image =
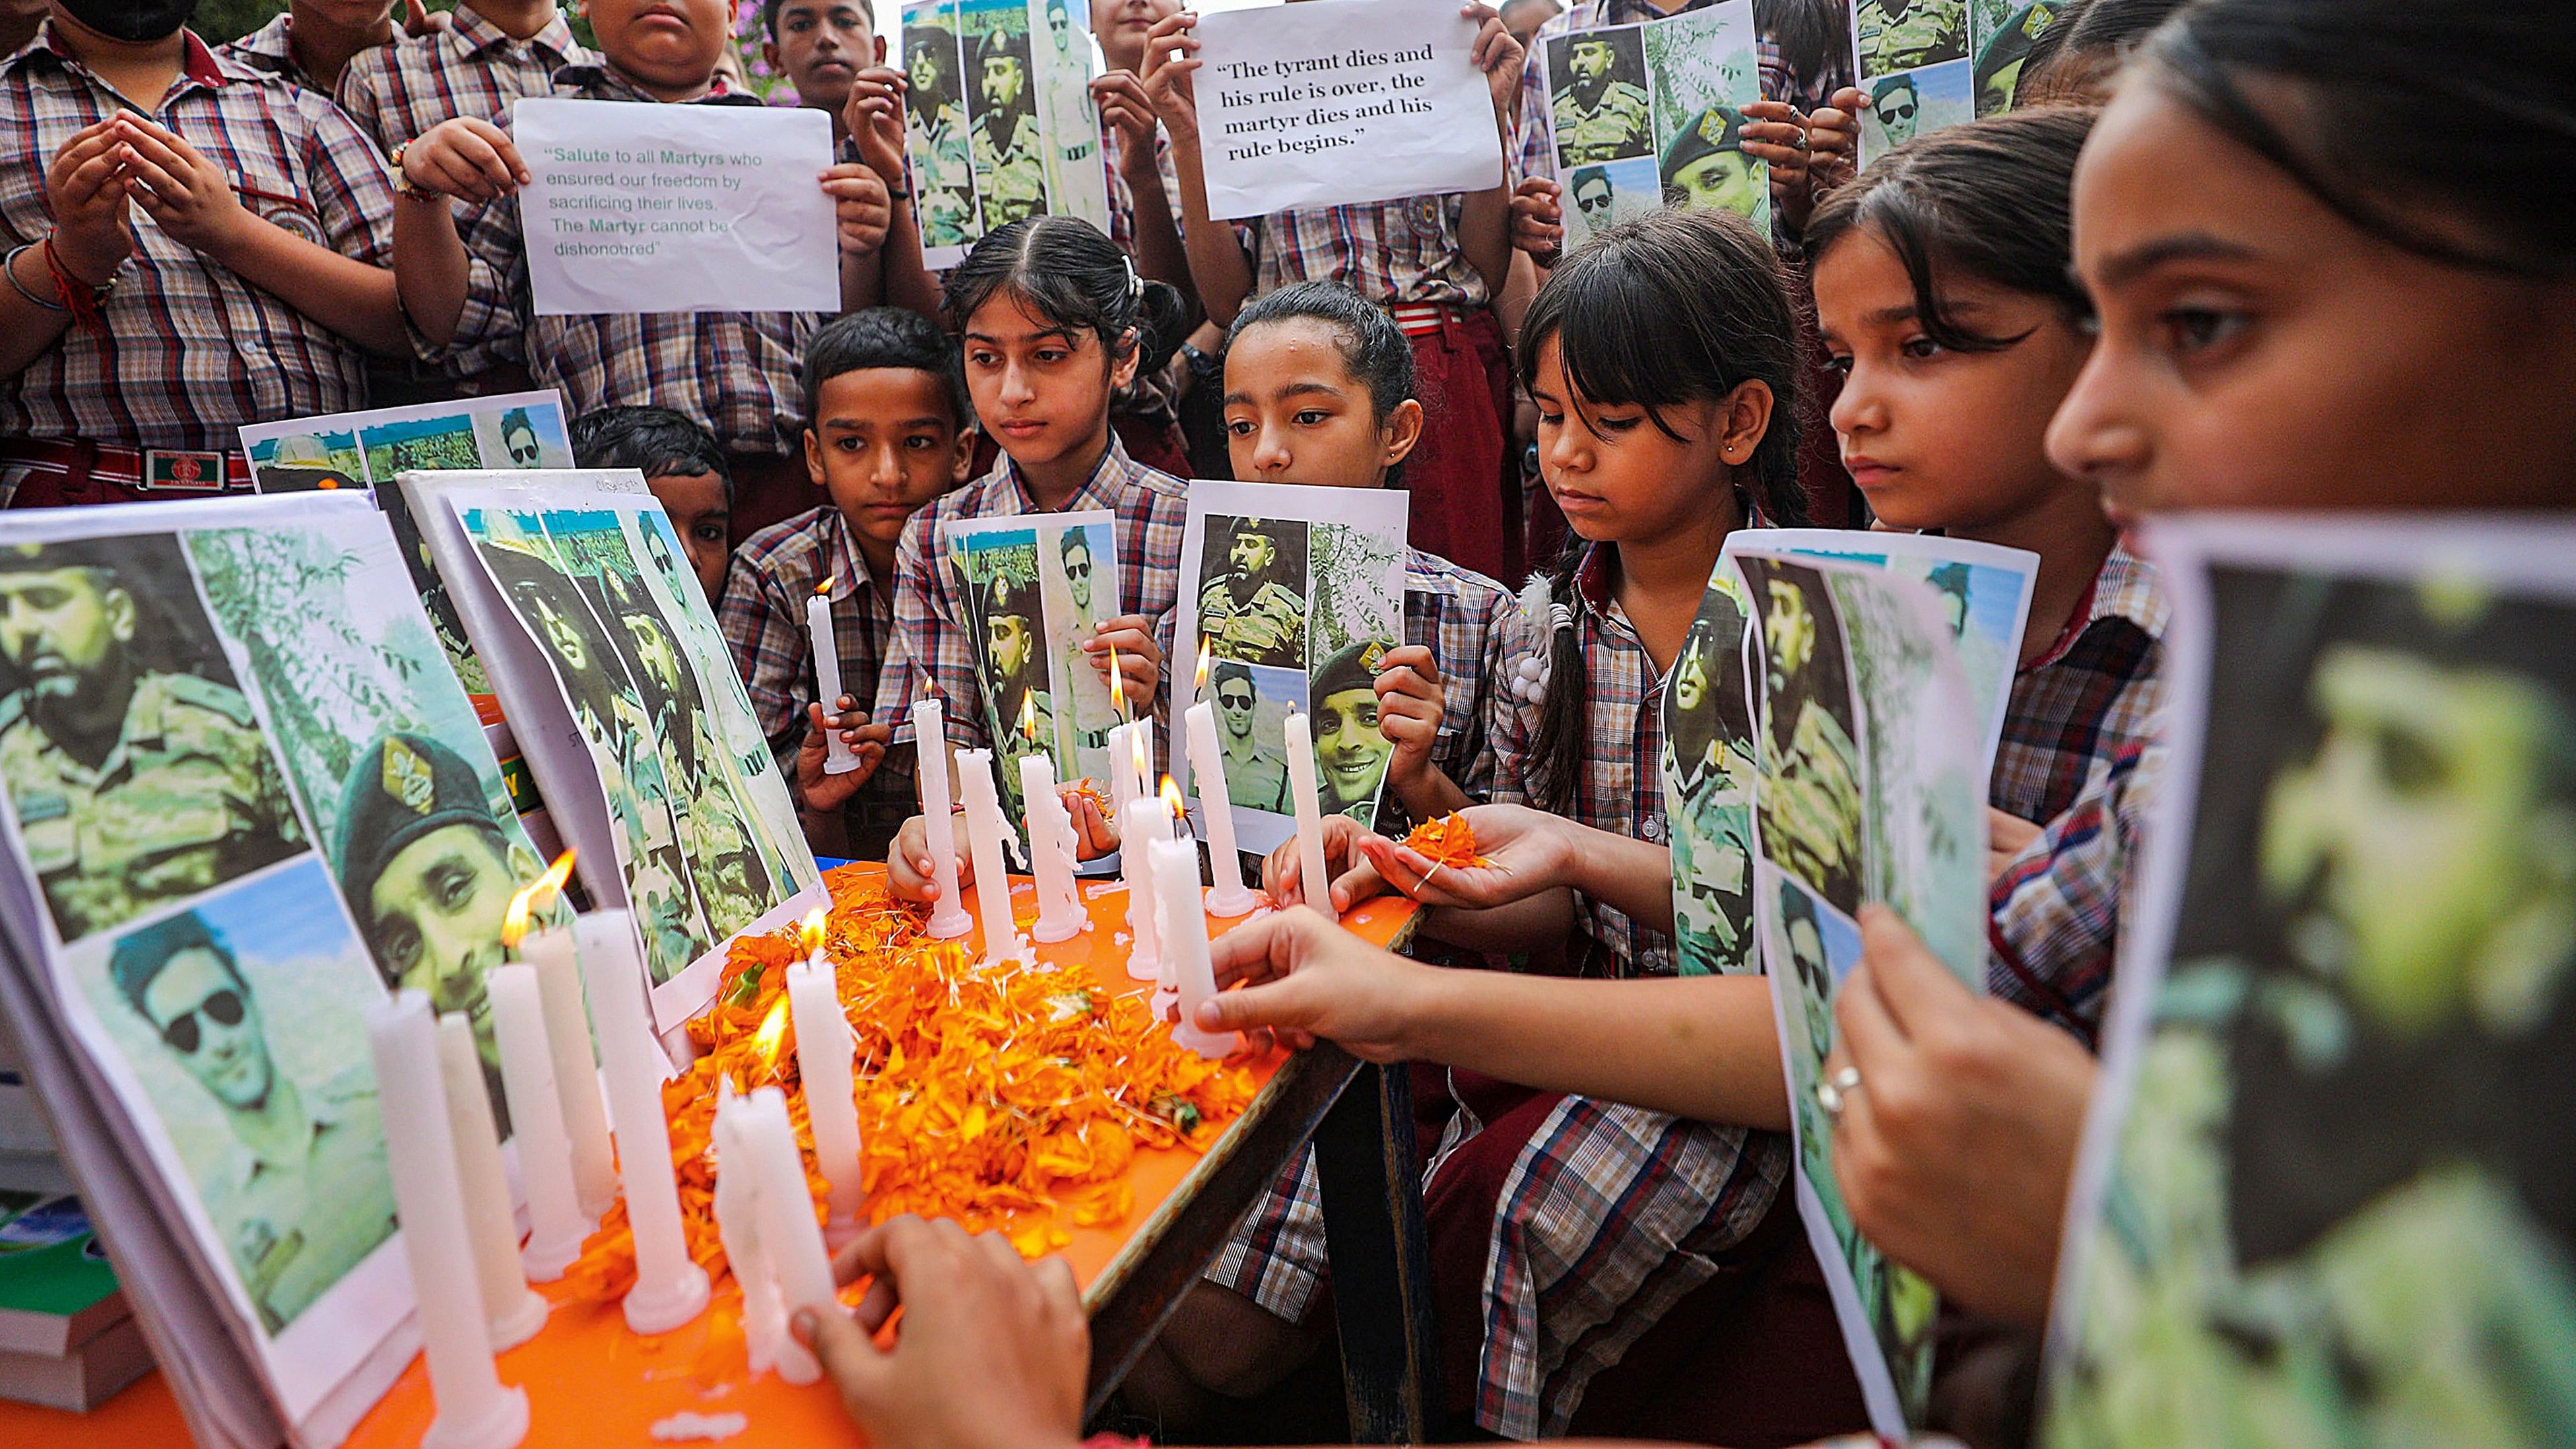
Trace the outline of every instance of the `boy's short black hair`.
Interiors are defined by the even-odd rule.
[[[973,413],[963,374],[959,346],[937,323],[916,312],[882,305],[847,314],[822,326],[807,342],[800,371],[809,425],[818,413],[821,385],[845,372],[881,368],[898,368],[927,372],[938,379],[950,409],[952,424],[962,433],[972,425]]]
[[[778,38],[779,15],[786,0],[763,0],[763,19],[766,36],[774,43]],[[876,17],[872,0],[852,0],[853,4],[868,18],[871,30],[875,28]]]
[[[649,478],[668,475],[703,476],[712,474],[724,483],[729,503],[732,487],[725,453],[712,432],[689,417],[672,409],[650,406],[615,406],[595,410],[573,419],[568,430],[576,465],[583,468],[634,468]]]

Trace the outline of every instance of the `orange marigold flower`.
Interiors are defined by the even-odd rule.
[[[1403,842],[1407,847],[1438,864],[1458,868],[1487,866],[1491,862],[1477,853],[1473,827],[1460,814],[1453,812],[1441,818],[1416,826]]]

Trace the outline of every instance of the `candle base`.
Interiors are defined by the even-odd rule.
[[[1205,898],[1205,914],[1212,919],[1232,919],[1250,914],[1262,902],[1259,894],[1246,886],[1212,888]]]
[[[943,905],[934,909],[925,927],[927,934],[935,939],[953,939],[969,935],[974,929],[973,917],[962,908],[951,905]]]
[[[1176,985],[1159,985],[1149,996],[1149,1012],[1154,1020],[1174,1024],[1179,1002],[1179,993]]]
[[[791,1337],[783,1337],[777,1348],[773,1368],[782,1381],[792,1386],[807,1386],[820,1380],[823,1368],[811,1351]]]
[[[420,1441],[422,1449],[511,1449],[525,1439],[530,1423],[529,1399],[523,1387],[505,1386],[499,1399],[476,1421],[462,1421],[442,1408]]]
[[[857,771],[861,762],[835,732],[828,742],[825,774],[838,775]]]
[[[490,1317],[488,1325],[492,1351],[497,1354],[526,1342],[537,1334],[547,1322],[549,1306],[543,1297],[522,1285],[518,1303],[505,1312],[496,1312]]]
[[[707,1306],[712,1288],[706,1272],[692,1261],[670,1283],[647,1287],[641,1283],[624,1298],[623,1311],[631,1331],[648,1336],[672,1331],[695,1319]]]
[[[1231,1054],[1239,1043],[1238,1035],[1233,1032],[1213,1032],[1199,1028],[1185,1018],[1172,1025],[1172,1035],[1176,1044],[1199,1053],[1202,1057],[1211,1060],[1220,1060]]]
[[[532,1234],[520,1257],[529,1282],[546,1283],[558,1281],[579,1257],[585,1233],[550,1239],[542,1239]]]
[[[1078,911],[1068,911],[1059,918],[1051,920],[1043,910],[1030,927],[1030,935],[1036,942],[1050,944],[1068,940],[1080,933],[1085,917]]]
[[[1156,980],[1159,974],[1159,963],[1155,953],[1139,949],[1131,951],[1127,965],[1127,974],[1131,980],[1144,981]]]

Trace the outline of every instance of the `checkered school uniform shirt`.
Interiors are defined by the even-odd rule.
[[[1990,800],[1996,807],[2026,820],[2044,823],[2066,811],[2109,759],[2153,733],[2161,701],[2160,642],[2170,610],[2152,565],[2116,543],[2084,598],[2049,651],[2017,672],[1993,773]]]
[[[2159,739],[2133,743],[2105,761],[2071,808],[2058,816],[1998,875],[1990,890],[1988,987],[1991,993],[2067,1030],[2091,1049],[2098,1049],[2098,1037],[2117,956],[2123,903],[2141,853],[2144,826],[2163,781],[2167,753]]]
[[[132,209],[135,250],[102,305],[106,336],[75,325],[13,377],[0,379],[0,435],[167,449],[234,450],[241,424],[364,407],[361,350],[287,304],[172,239],[140,208]],[[126,106],[174,130],[223,169],[246,208],[317,244],[372,265],[391,265],[393,195],[390,174],[377,148],[325,96],[224,68],[193,33],[186,34],[182,78],[156,106],[127,102],[54,43],[49,21],[32,41],[0,63],[0,152],[16,160],[0,170],[0,240],[8,248],[49,235],[54,223],[46,192],[46,166],[75,133]]]
[[[515,40],[470,6],[458,5],[450,28],[419,37],[398,37],[392,45],[367,51],[352,60],[337,88],[337,103],[387,151],[405,145],[447,119],[461,117],[498,122],[517,98],[551,94],[555,72],[566,66],[596,64],[596,57],[579,45],[560,13],[526,41]]]
[[[534,315],[518,197],[508,195],[459,213],[458,227],[468,255],[468,295],[452,341],[440,348],[413,334],[419,357],[465,376],[510,361],[524,362],[538,386],[560,388],[570,416],[625,403],[673,408],[710,429],[727,451],[779,455],[801,431],[802,397],[796,374],[805,343],[825,319],[824,314],[796,312]],[[556,73],[550,94],[563,98],[657,104],[603,63],[569,65]],[[759,105],[756,97],[728,92],[720,76],[709,94],[686,105]]]
[[[837,507],[826,505],[756,532],[734,553],[717,615],[740,670],[755,713],[786,778],[793,781],[796,754],[808,731],[807,703],[820,697],[807,620],[807,601],[826,579],[843,691],[864,704],[874,699],[894,639],[892,605],[876,587]],[[892,829],[914,812],[914,783],[908,772],[880,767],[844,810],[855,837],[865,831]]]
[[[1240,229],[1254,274],[1253,296],[1265,295],[1294,281],[1336,280],[1380,304],[1435,303],[1473,311],[1490,303],[1490,288],[1460,250],[1459,231],[1465,198],[1454,194],[1324,208],[1304,208],[1271,213]]]
[[[217,59],[236,71],[274,76],[302,89],[327,94],[327,89],[318,85],[294,58],[291,42],[291,16],[281,12],[256,31],[214,48]]]
[[[962,602],[938,532],[944,522],[1038,513],[1011,459],[1005,453],[985,477],[935,499],[913,516],[897,552],[893,613],[896,652],[906,663],[881,673],[871,718],[892,724],[896,743],[912,741],[910,707],[921,692],[924,675],[943,702],[946,731],[952,748],[990,748],[976,663],[978,645],[963,625]],[[1112,432],[1106,453],[1061,511],[1114,510],[1118,558],[1119,614],[1150,618],[1167,666],[1152,712],[1157,719],[1167,717],[1174,617],[1187,508],[1186,483],[1131,459]],[[1169,747],[1164,731],[1156,730],[1158,754]]]
[[[1497,767],[1492,718],[1497,709],[1519,707],[1507,688],[1520,663],[1545,647],[1543,626],[1523,613],[1515,596],[1491,579],[1422,550],[1407,549],[1403,605],[1406,644],[1429,649],[1442,680],[1443,713],[1433,751],[1433,764],[1474,801],[1492,798]],[[1398,839],[1415,823],[1389,789],[1377,831]]]
[[[1518,178],[1557,178],[1553,152],[1553,123],[1548,90],[1545,43],[1551,38],[1578,31],[1642,23],[1702,8],[1719,0],[1693,0],[1662,13],[1637,0],[1578,0],[1568,10],[1545,21],[1533,37],[1523,78],[1521,101],[1513,128]],[[1822,77],[1792,77],[1773,40],[1757,36],[1756,48],[1760,95],[1766,99],[1787,99],[1804,111],[1820,108],[1837,88],[1851,84],[1849,58],[1836,60]]]

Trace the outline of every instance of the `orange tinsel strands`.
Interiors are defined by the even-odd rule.
[[[1477,853],[1473,827],[1460,814],[1453,812],[1437,820],[1423,823],[1412,830],[1404,842],[1406,847],[1441,865],[1457,868],[1484,867],[1491,862]]]
[[[1070,1241],[1067,1227],[1117,1223],[1134,1205],[1126,1173],[1137,1145],[1199,1147],[1249,1104],[1255,1089],[1249,1072],[1176,1047],[1140,998],[1102,993],[1087,972],[1042,966],[979,972],[961,945],[928,939],[916,913],[868,882],[841,888],[827,923],[825,949],[860,1045],[856,1074],[869,1214],[876,1222],[903,1213],[952,1218],[971,1230],[1000,1229],[1027,1255],[1037,1257]],[[791,930],[735,943],[714,1003],[686,1027],[701,1056],[663,1090],[690,1256],[714,1273],[724,1264],[712,1208],[716,1165],[710,1148],[718,1081],[730,1075],[738,1091],[776,1083],[785,1090],[799,1141],[813,1151],[791,1029],[762,1034],[773,1013],[785,1017],[785,967],[801,955]],[[620,1203],[603,1221],[569,1276],[588,1298],[615,1298],[634,1282],[632,1238]],[[819,1219],[828,1183],[808,1166]]]

